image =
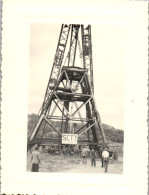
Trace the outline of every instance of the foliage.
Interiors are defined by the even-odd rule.
[[[115,129],[115,128],[109,125],[105,124],[103,124],[103,127],[107,141],[110,142],[119,143],[123,143],[124,141],[124,131],[119,129]],[[38,120],[38,115],[34,114],[30,114],[29,116],[28,114],[28,136],[29,136],[33,129],[35,124],[36,124],[37,118]],[[46,125],[45,128],[44,133],[46,138],[47,137],[56,138],[58,135],[58,133],[53,130],[49,125]],[[56,121],[51,121],[52,124],[57,130],[58,128],[59,132],[61,127],[60,122]],[[101,135],[98,135],[98,136],[100,140],[102,139]],[[80,127],[80,124],[77,124],[78,128]],[[44,126],[45,124],[43,123],[42,125]],[[97,125],[94,127],[97,128]],[[83,137],[83,134],[82,135]]]

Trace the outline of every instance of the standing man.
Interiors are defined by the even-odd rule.
[[[109,157],[109,153],[107,148],[104,148],[103,153],[102,151],[102,156],[105,169],[105,171],[106,173],[108,169]]]
[[[104,150],[102,146],[100,149],[100,155],[99,153],[101,160],[101,166],[102,168],[104,164],[103,160],[102,153]]]
[[[87,153],[88,151],[86,147],[82,149],[82,163],[86,165],[87,163]]]
[[[31,157],[32,167],[31,172],[38,172],[39,168],[40,158],[40,154],[38,150],[38,146],[36,146],[34,151],[32,153]]]
[[[92,148],[90,152],[91,160],[91,166],[97,167],[96,166],[96,154],[94,148]]]

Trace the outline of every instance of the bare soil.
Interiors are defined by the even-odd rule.
[[[79,156],[65,156],[61,154],[57,155],[52,155],[48,153],[41,153],[41,162],[39,166],[39,172],[56,172],[75,173],[101,173],[101,174],[105,173],[104,170],[105,169],[101,167],[101,159],[98,157],[97,156],[96,163],[96,167],[92,167],[90,158],[87,159],[87,163],[86,165],[82,164],[82,158]],[[110,159],[107,173],[111,174],[122,174],[123,172],[123,156],[121,155],[119,155],[118,161],[116,161],[112,159]],[[27,165],[27,171],[30,172],[31,170],[31,160],[30,158],[31,154],[32,153],[28,152]]]

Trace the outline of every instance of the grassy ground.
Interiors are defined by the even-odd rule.
[[[90,158],[87,159],[87,165],[82,164],[82,160],[81,157],[71,156],[56,155],[52,155],[48,153],[41,153],[41,162],[39,168],[39,172],[61,172],[80,173],[104,173],[104,169],[101,166],[101,159],[98,157],[96,160],[96,167],[91,167],[91,165]],[[108,173],[113,174],[121,174],[123,171],[123,156],[121,155],[119,155],[119,157],[118,161],[115,161],[111,159],[110,160],[109,162]],[[30,156],[30,152],[28,152],[27,167],[27,171],[30,171],[31,169],[31,163]]]

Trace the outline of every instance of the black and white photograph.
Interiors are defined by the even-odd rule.
[[[30,55],[29,80],[28,135],[28,143],[27,148],[28,152],[27,165],[27,171],[38,172],[53,172],[110,173],[122,174],[123,170],[123,156],[124,134],[124,128],[123,124],[124,118],[124,97],[125,61],[126,51],[125,44],[126,34],[125,29],[118,26],[111,26],[83,24],[31,24],[30,29]]]
[[[143,195],[147,194],[148,134],[147,118],[148,106],[148,3],[141,1],[118,0],[80,1],[57,0],[53,1],[13,0],[4,0],[3,4],[2,25],[2,52],[1,110],[1,194],[56,195],[114,195]]]

